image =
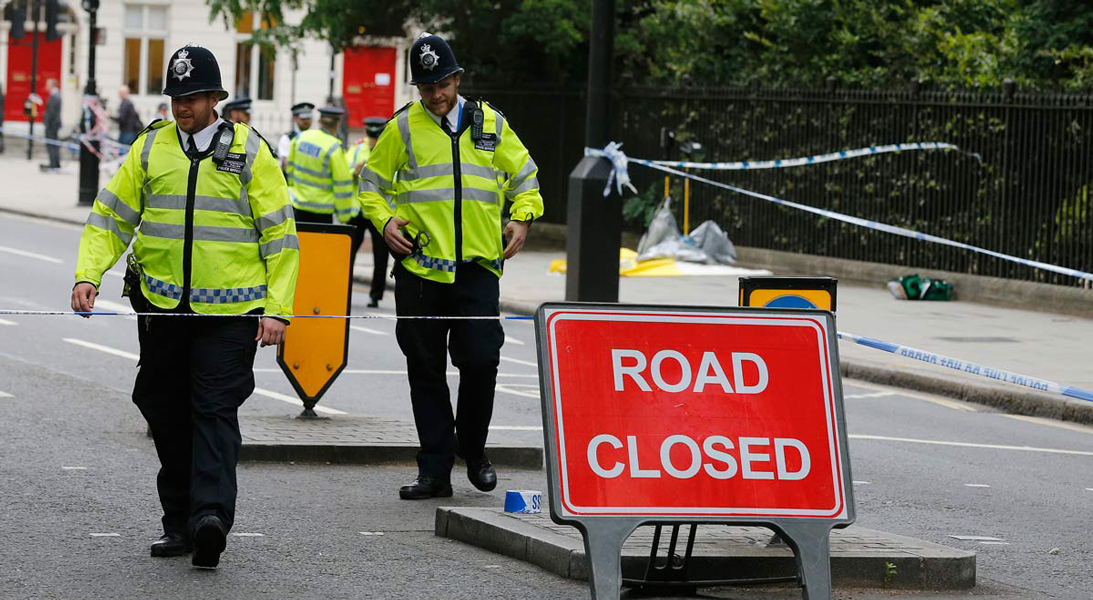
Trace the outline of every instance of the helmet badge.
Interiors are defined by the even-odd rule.
[[[427,44],[423,44],[421,47],[421,53],[419,56],[419,60],[422,68],[431,71],[437,67],[440,59],[439,55]]]
[[[191,61],[188,57],[188,51],[184,49],[178,53],[171,67],[171,74],[180,81],[190,76],[194,68]]]

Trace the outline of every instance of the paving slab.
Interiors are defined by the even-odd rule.
[[[252,416],[239,419],[243,441],[240,457],[240,461],[293,462],[315,462],[344,464],[413,463],[418,449],[418,437],[413,423],[404,421],[371,417],[348,416],[314,419],[301,419],[285,416]],[[503,432],[492,432],[486,447],[488,455],[494,464],[510,467],[541,469],[543,464],[543,451],[541,447],[514,442],[506,438]]]
[[[853,525],[831,533],[831,566],[834,586],[844,588],[886,588],[910,590],[951,590],[973,588],[976,581],[976,554],[916,539]],[[582,537],[575,527],[555,524],[547,514],[513,514],[492,508],[441,507],[436,510],[435,535],[456,540],[530,563],[566,578],[587,581],[589,573]],[[761,527],[736,527],[721,525],[699,525],[689,575],[694,580],[773,578],[796,577],[796,567],[792,550],[783,544],[771,544],[772,531]],[[645,572],[655,528],[643,525],[628,539],[622,550],[623,579],[641,580]],[[662,536],[661,558],[666,555]],[[680,534],[683,540],[687,530],[685,526]]]

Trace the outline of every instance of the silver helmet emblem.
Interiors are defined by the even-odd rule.
[[[419,56],[419,60],[422,68],[431,71],[435,69],[439,63],[439,55],[433,50],[429,44],[423,44],[421,47],[421,53]]]
[[[171,75],[180,81],[190,76],[194,68],[191,61],[188,57],[188,51],[184,49],[178,52],[176,59],[173,62],[171,68]]]

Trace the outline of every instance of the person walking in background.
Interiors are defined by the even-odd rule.
[[[230,102],[224,103],[224,113],[228,120],[237,123],[249,124],[250,120],[250,115],[252,100],[245,97],[243,98],[238,98]]]
[[[118,109],[118,113],[113,119],[118,123],[119,129],[118,142],[127,146],[131,145],[144,126],[132,102],[129,98],[130,91],[128,86],[122,85],[119,89],[118,94],[121,101]]]
[[[61,95],[57,80],[50,78],[46,83],[49,95],[46,104],[43,119],[47,141],[47,150],[50,163],[40,165],[41,170],[56,170],[60,168],[60,156],[59,133],[61,125],[61,112],[62,102]]]
[[[155,119],[162,120],[167,120],[171,118],[168,112],[168,107],[166,103],[160,103],[157,108]]]
[[[356,228],[353,239],[352,255],[354,260],[367,232],[371,237],[373,260],[373,272],[368,307],[377,308],[386,288],[387,267],[389,250],[381,234],[364,214],[359,214],[348,222]],[[359,188],[359,176],[388,120],[380,117],[366,117],[363,122],[367,136],[355,143],[346,155],[354,177],[354,185]]]
[[[302,131],[310,130],[312,124],[313,112],[315,108],[314,104],[306,102],[302,102],[296,104],[291,107],[293,126],[293,131],[289,133],[282,135],[278,142],[277,153],[283,171],[287,169],[287,165],[292,142]]]

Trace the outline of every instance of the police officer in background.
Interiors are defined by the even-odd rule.
[[[362,213],[348,222],[356,228],[353,243],[352,251],[354,259],[362,243],[366,232],[371,236],[374,266],[368,307],[377,308],[386,288],[388,248],[380,233],[371,222]],[[366,117],[363,122],[367,136],[355,143],[347,153],[347,159],[355,179],[355,185],[359,186],[360,173],[388,120],[381,117]]]
[[[282,171],[286,168],[292,140],[302,132],[310,129],[312,125],[312,121],[315,105],[311,103],[303,102],[292,105],[291,109],[293,124],[293,131],[280,137],[277,150],[277,155],[281,162]]]
[[[361,173],[361,202],[364,210],[399,260],[394,268],[396,311],[399,316],[499,316],[499,280],[505,260],[521,250],[531,222],[544,212],[533,159],[502,114],[487,103],[463,98],[458,92],[462,70],[448,44],[439,36],[424,34],[410,48],[411,73],[422,99],[403,107],[386,126]],[[466,461],[468,478],[478,490],[489,491],[496,487],[496,473],[484,451],[492,409],[503,330],[498,320],[400,319],[396,326],[397,341],[406,357],[413,410],[420,443],[417,479],[398,490],[403,500],[451,496],[450,472],[457,454]],[[447,351],[460,374],[457,413],[453,415],[446,378]],[[502,231],[503,200],[511,201],[511,220]]]
[[[307,129],[294,138],[291,144],[286,170],[291,199],[298,222],[332,223],[332,213],[342,222],[347,222],[359,214],[360,208],[353,185],[353,178],[346,160],[341,140],[335,134],[345,110],[337,107],[325,107],[320,109],[320,129]]]
[[[241,443],[237,410],[254,389],[253,362],[259,340],[263,346],[280,344],[292,309],[298,266],[298,240],[287,188],[272,151],[253,129],[217,118],[216,104],[226,97],[216,59],[205,47],[185,46],[171,56],[165,82],[175,121],[158,121],[140,133],[119,170],[98,195],[81,237],[72,304],[74,312],[91,312],[103,274],[112,267],[136,237],[126,277],[128,293],[137,311],[165,314],[139,317],[140,362],[132,399],[147,420],[161,465],[157,480],[164,536],[150,546],[153,557],[180,556],[192,550],[194,567],[215,569],[233,523],[237,492],[236,465]],[[167,313],[213,315],[218,317],[174,316]]]
[[[250,98],[238,98],[230,102],[225,103],[223,109],[228,120],[234,123],[238,123],[249,124],[252,101]]]

